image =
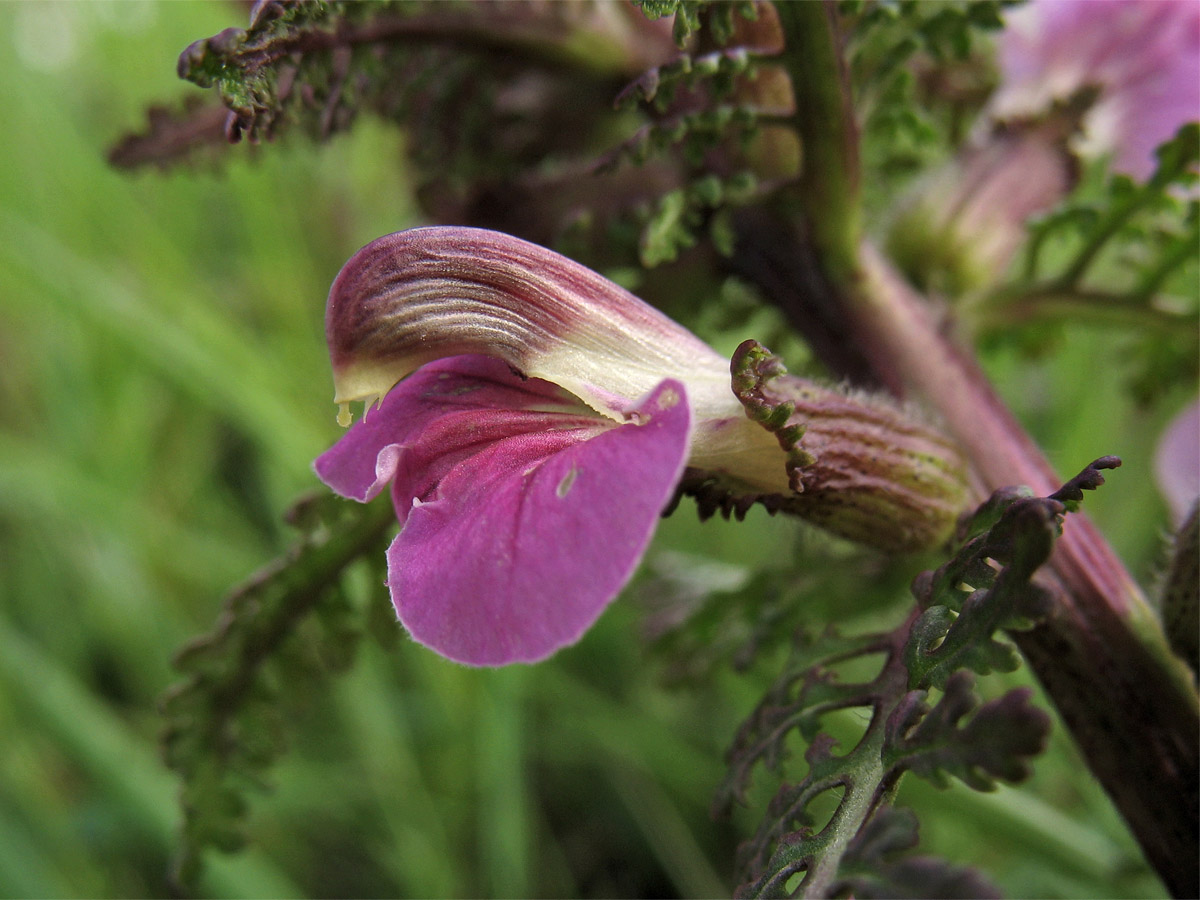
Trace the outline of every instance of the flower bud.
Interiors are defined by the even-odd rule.
[[[1026,239],[1029,219],[1053,206],[1066,194],[1074,178],[1073,165],[1064,148],[1064,139],[1046,127],[995,134],[989,142],[965,148],[956,159],[926,176],[907,196],[887,230],[886,246],[890,256],[912,281],[924,290],[950,297],[963,296],[992,285],[1003,274]]]

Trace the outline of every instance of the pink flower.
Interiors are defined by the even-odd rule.
[[[1003,84],[991,102],[992,117],[1004,119],[1039,115],[1088,91],[1096,94],[1086,113],[1074,148],[1092,156],[1111,152],[1115,169],[1145,179],[1155,168],[1154,149],[1175,134],[1180,126],[1200,117],[1200,5],[1192,0],[1036,0],[1011,12],[999,46]]]
[[[960,510],[966,485],[958,453],[937,432],[888,405],[850,396],[787,375],[761,347],[743,347],[732,378],[729,362],[686,330],[602,276],[551,251],[495,231],[450,227],[417,229],[386,236],[361,249],[345,266],[332,287],[325,319],[341,422],[349,425],[351,402],[364,401],[364,417],[314,463],[318,476],[338,494],[365,503],[389,485],[401,530],[388,550],[388,585],[400,619],[414,639],[451,659],[476,666],[538,661],[580,638],[631,577],[664,510],[681,487],[697,495],[703,509],[743,512],[754,501],[808,517],[834,532],[890,549],[916,549],[943,539]]]
[[[717,457],[731,449],[731,440],[779,456],[778,442],[748,419],[729,387],[728,362],[675,323],[592,271],[532,244],[479,229],[427,228],[392,234],[363,248],[345,265],[331,291],[326,319],[340,419],[346,425],[351,401],[365,401],[365,417],[316,462],[317,473],[335,492],[360,501],[370,500],[390,482],[401,531],[389,550],[389,584],[400,620],[417,641],[452,659],[477,666],[536,661],[577,640],[629,580],[682,476],[688,456]],[[708,439],[695,435],[692,410],[700,409],[709,427]],[[768,490],[788,490],[782,464]]]

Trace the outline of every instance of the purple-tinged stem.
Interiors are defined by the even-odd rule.
[[[1157,620],[1135,583],[1093,524],[1083,515],[1070,516],[1049,566],[1058,601],[1049,619],[1030,631],[1012,635],[1074,735],[1091,768],[1126,819],[1150,861],[1174,896],[1193,897],[1200,894],[1197,863],[1200,780],[1200,711],[1189,673],[1171,652]],[[1056,490],[1062,480],[997,395],[973,358],[940,331],[924,302],[872,247],[862,251],[863,273],[846,308],[861,346],[868,347],[885,384],[901,384],[923,396],[941,415],[965,449],[985,490],[1021,482],[1042,495]]]

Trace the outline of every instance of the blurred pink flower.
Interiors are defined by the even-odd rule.
[[[1007,14],[1007,27],[998,40],[1001,82],[980,119],[978,131],[957,157],[918,184],[888,229],[888,251],[909,277],[926,290],[957,296],[993,286],[1027,238],[1030,218],[1054,207],[1071,188],[1078,175],[1070,154],[1110,156],[1115,169],[1144,180],[1156,169],[1155,149],[1190,121],[1200,118],[1200,3],[1195,0],[1034,0]]]
[[[1175,417],[1163,432],[1155,457],[1155,474],[1160,492],[1168,504],[1174,527],[1179,527],[1200,495],[1200,400],[1188,405]]]
[[[1200,118],[1200,4],[1192,0],[1036,0],[1010,13],[999,46],[1002,83],[991,102],[991,117],[1001,120],[1037,116],[1091,88],[1097,95],[1085,114],[1073,149],[1087,155],[1112,154],[1114,169],[1145,179],[1155,169],[1154,148],[1174,135],[1182,124]]]

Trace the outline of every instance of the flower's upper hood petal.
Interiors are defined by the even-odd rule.
[[[728,362],[691,333],[622,288],[589,269],[543,247],[498,232],[473,228],[444,226],[411,229],[379,238],[358,251],[345,265],[332,286],[327,307],[326,329],[335,381],[335,401],[344,406],[353,401],[375,402],[401,379],[432,359],[465,354],[481,354],[499,358],[526,376],[558,384],[610,419],[667,377],[686,383],[693,407],[702,416],[707,405],[737,411],[728,388]]]

